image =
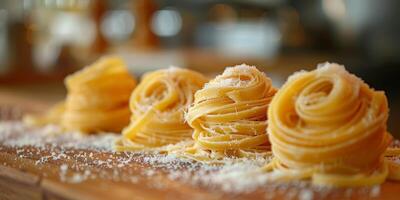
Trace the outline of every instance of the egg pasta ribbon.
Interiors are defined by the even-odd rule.
[[[119,57],[104,57],[93,64],[65,78],[65,83],[67,90],[67,95],[66,100],[58,104],[42,116],[35,116],[27,117],[29,123],[41,125],[49,123],[57,124],[68,130],[76,130],[88,133],[93,133],[101,131],[107,131],[118,132],[129,123],[130,112],[128,106],[130,94],[136,85],[136,81],[129,73],[124,62]]]
[[[388,116],[388,104],[384,92],[374,90],[360,79],[346,71],[344,67],[336,64],[326,63],[311,72],[299,72],[291,76],[273,98],[268,112],[269,120],[268,132],[274,158],[270,163],[265,166],[264,170],[271,171],[276,179],[287,181],[303,179],[310,179],[314,185],[331,186],[366,186],[380,184],[385,181],[390,173],[390,166],[384,156],[385,151],[393,137],[386,131],[386,123]]]
[[[193,144],[187,144],[184,150],[179,152],[185,157],[204,162],[217,162],[227,157],[241,158],[246,157],[264,156],[268,154],[269,144],[266,131],[267,125],[267,117],[266,113],[270,102],[276,91],[272,84],[271,80],[263,73],[256,69],[255,67],[244,65],[226,68],[222,75],[220,75],[206,84],[204,88],[196,92],[194,104],[189,108],[186,118],[190,126],[194,129],[193,137],[194,141]]]
[[[131,95],[130,102],[130,108],[132,112],[130,124],[123,131],[123,135],[117,142],[115,146],[116,150],[122,151],[129,150],[148,150],[162,147],[166,145],[173,144],[190,139],[193,131],[191,127],[185,122],[184,115],[188,108],[193,102],[195,92],[201,88],[207,80],[203,75],[191,70],[176,68],[170,68],[152,72],[145,74],[141,82]]]

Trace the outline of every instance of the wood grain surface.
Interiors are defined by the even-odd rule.
[[[136,183],[99,178],[96,178],[76,183],[69,183],[61,181],[59,176],[60,172],[60,165],[64,163],[79,162],[87,166],[95,173],[103,172],[111,175],[113,171],[109,169],[102,169],[89,162],[82,160],[71,161],[62,159],[41,164],[35,164],[42,156],[35,153],[34,156],[22,157],[17,154],[17,149],[8,147],[1,146],[0,158],[0,199],[75,199],[79,200],[102,199],[287,199],[287,193],[288,189],[284,191],[276,190],[272,195],[262,189],[246,194],[233,194],[225,193],[217,189],[213,189],[204,187],[196,187],[177,181],[172,181],[160,170],[160,175],[153,179],[145,176],[140,172],[146,169],[146,165],[138,164],[134,166],[130,165],[129,167],[136,168],[134,172],[130,171],[129,175],[135,175],[141,177],[139,182]],[[331,190],[328,195],[323,196],[315,192],[312,199],[400,199],[400,184],[388,181],[381,186],[378,194],[372,196],[370,192],[355,191],[350,195],[346,193],[346,189]],[[107,159],[109,153],[96,153],[97,159]],[[163,186],[162,188],[152,187],[152,185],[160,185],[161,182]],[[39,150],[44,156],[48,155],[46,151]],[[31,152],[38,150],[30,147]],[[299,195],[292,199],[301,199]]]
[[[117,159],[125,155],[108,152],[102,152],[84,149],[66,151],[67,157],[43,162],[39,162],[54,152],[53,148],[39,148],[30,146],[22,147],[12,147],[5,145],[0,140],[0,199],[74,199],[78,200],[105,199],[199,199],[288,199],[288,191],[297,187],[272,191],[261,188],[249,193],[229,193],[213,187],[191,185],[184,182],[171,180],[162,168],[156,170],[157,176],[146,177],[144,172],[151,166],[138,162],[133,162],[121,168],[116,165],[106,167],[97,165],[98,161],[105,161],[111,158]],[[328,194],[314,192],[312,199],[400,199],[400,183],[387,181],[375,195],[369,189],[366,193],[363,189],[356,189],[349,195],[349,189],[331,189]],[[75,182],[64,181],[60,175],[62,166],[66,164],[79,167],[67,171],[74,174],[74,170],[81,172],[87,170],[94,174],[94,178]],[[137,182],[118,180],[128,176],[135,176],[139,178]],[[301,195],[290,196],[291,199],[310,199]],[[83,158],[76,155],[86,155],[91,153],[94,159]],[[118,178],[116,179],[114,169],[118,169]],[[19,101],[13,99],[14,103]],[[299,193],[303,189],[299,188]]]

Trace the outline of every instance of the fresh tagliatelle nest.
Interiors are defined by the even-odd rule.
[[[201,74],[192,70],[175,68],[159,70],[145,74],[138,85],[128,72],[122,61],[109,59],[100,61],[67,78],[68,94],[65,104],[61,104],[40,118],[40,125],[54,123],[61,127],[60,133],[45,138],[45,143],[55,137],[53,148],[61,148],[69,143],[57,143],[58,138],[67,138],[77,136],[73,131],[100,134],[109,131],[122,132],[118,138],[107,138],[107,147],[100,150],[108,155],[123,159],[128,158],[140,163],[153,160],[149,166],[176,170],[180,172],[168,172],[168,177],[190,182],[205,186],[215,186],[223,190],[240,192],[257,190],[257,188],[300,183],[308,187],[373,187],[386,181],[400,179],[400,166],[397,162],[397,157],[400,153],[398,148],[388,148],[392,143],[393,139],[386,126],[389,110],[386,96],[383,91],[376,91],[359,78],[349,73],[343,66],[332,63],[323,64],[313,71],[302,71],[291,76],[281,88],[273,88],[271,79],[256,67],[245,64],[227,68],[223,73],[210,80]],[[89,150],[107,135],[84,136],[81,140],[92,139],[82,150]],[[113,81],[116,77],[120,77],[130,86],[125,89],[123,82]],[[69,166],[62,165],[61,172],[68,171]],[[73,116],[74,126],[69,126],[71,117]],[[85,172],[83,178],[91,176],[90,172]],[[145,172],[152,175],[158,171]],[[113,115],[121,111],[124,115]],[[9,137],[4,144],[10,143]],[[97,88],[98,83],[103,87]]]

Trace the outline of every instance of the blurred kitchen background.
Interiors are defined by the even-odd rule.
[[[400,74],[400,1],[394,0],[205,0],[0,0],[0,102],[15,103],[24,98],[29,103],[46,104],[56,102],[64,97],[63,79],[66,75],[83,67],[103,55],[114,54],[122,56],[134,74],[139,77],[144,72],[173,65],[197,70],[211,76],[221,72],[227,66],[244,63],[255,65],[266,73],[273,79],[276,86],[280,86],[290,74],[300,69],[314,69],[318,63],[329,61],[346,65],[347,69],[361,77],[375,89],[385,90],[390,102],[389,130],[400,139],[400,94],[399,90]]]

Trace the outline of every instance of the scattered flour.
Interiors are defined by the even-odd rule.
[[[126,181],[134,184],[153,183],[149,187],[160,189],[167,186],[169,182],[165,182],[165,177],[170,181],[176,181],[186,184],[200,187],[212,191],[219,191],[225,194],[249,194],[253,192],[263,192],[265,199],[274,199],[276,194],[283,194],[286,199],[310,200],[316,198],[332,197],[336,193],[330,188],[312,187],[308,182],[274,183],[271,179],[271,174],[262,173],[258,169],[270,160],[264,158],[235,160],[226,159],[223,165],[208,165],[180,158],[176,156],[158,153],[140,152],[113,152],[113,143],[118,138],[117,134],[107,133],[96,135],[84,135],[77,132],[63,133],[57,126],[48,126],[41,128],[34,128],[26,126],[19,122],[0,122],[0,147],[2,151],[14,151],[19,158],[26,158],[35,160],[35,164],[39,167],[49,163],[58,165],[59,169],[56,175],[62,181],[70,183],[78,183],[90,179],[108,179],[116,181]],[[348,189],[342,192],[346,198],[351,198],[355,194],[362,194],[373,198],[380,197],[380,186],[375,186],[370,188],[354,189]],[[150,178],[154,181],[143,181]]]
[[[236,77],[232,77],[234,76],[241,75],[246,75],[246,74],[250,76],[252,74],[252,70],[256,69],[256,67],[254,66],[250,66],[245,64],[241,64],[233,67],[227,67],[222,74],[215,77],[216,78],[210,81],[211,82],[206,83],[204,87],[205,89],[209,88],[228,87],[243,87],[249,84],[252,80],[241,80]]]

